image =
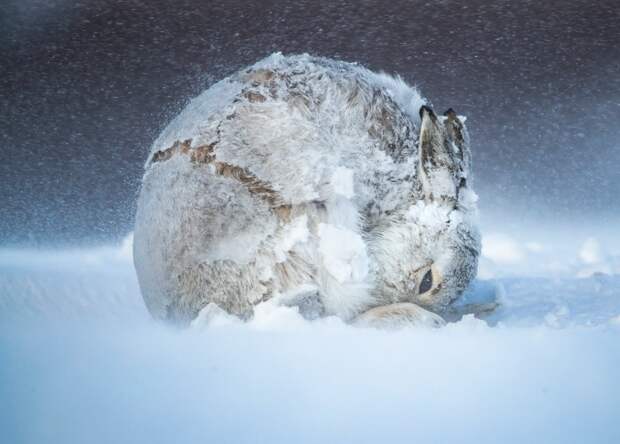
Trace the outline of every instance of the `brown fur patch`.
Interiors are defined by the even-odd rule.
[[[267,99],[265,96],[259,93],[252,91],[248,90],[243,93],[243,94],[247,99],[249,102],[254,103],[258,102],[259,103],[265,102]]]
[[[262,68],[248,72],[246,76],[246,80],[252,83],[261,84],[265,84],[272,80],[275,76],[274,71]]]
[[[184,154],[188,152],[191,147],[191,139],[180,142],[182,141],[177,141],[170,147],[166,149],[158,151],[153,155],[151,159],[151,163],[154,163],[169,160],[175,153],[179,152]]]
[[[256,195],[266,202],[282,220],[287,220],[290,218],[291,206],[285,203],[278,193],[266,182],[261,180],[244,168],[227,163],[217,161],[216,156],[214,152],[215,144],[205,145],[194,147],[191,146],[191,138],[182,142],[178,141],[174,142],[172,146],[166,149],[158,151],[151,157],[151,164],[169,160],[174,155],[188,155],[191,162],[195,164],[210,164],[214,166],[216,174],[236,180],[245,186],[251,194]]]

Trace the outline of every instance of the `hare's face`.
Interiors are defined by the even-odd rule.
[[[479,235],[477,229],[462,218],[462,214],[449,213],[446,218],[444,226],[438,231],[413,244],[413,248],[409,249],[412,264],[417,264],[424,260],[425,265],[416,268],[408,273],[413,282],[412,292],[408,295],[407,300],[435,312],[440,313],[464,291],[475,277],[477,270],[477,264],[480,247]]]
[[[428,107],[422,107],[419,152],[418,176],[422,192],[422,197],[403,213],[395,217],[379,234],[372,248],[377,259],[377,297],[383,302],[411,302],[438,313],[459,296],[475,277],[480,246],[479,235],[473,219],[475,215],[475,195],[468,187],[470,157],[467,134],[463,124],[451,109],[442,117],[437,117]]]
[[[475,276],[480,248],[479,234],[474,224],[470,223],[470,217],[466,212],[435,203],[419,202],[410,208],[406,215],[388,226],[372,244],[371,248],[377,260],[377,296],[381,303],[410,302],[437,313],[441,313],[468,286]]]

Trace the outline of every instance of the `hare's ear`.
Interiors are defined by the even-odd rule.
[[[435,154],[439,145],[443,143],[442,132],[437,117],[434,112],[430,107],[424,105],[419,109],[421,123],[420,130],[420,136],[419,140],[420,146],[420,165],[429,167],[435,164]]]
[[[457,171],[458,175],[457,198],[460,190],[467,187],[470,180],[471,159],[470,142],[468,131],[464,122],[466,118],[457,116],[453,109],[449,108],[443,115],[446,117],[445,124],[448,140],[452,145],[458,165]]]
[[[453,109],[451,108],[444,112],[445,120],[444,122],[448,139],[454,146],[457,157],[464,165],[463,166],[469,169],[469,139],[467,131],[463,121],[459,118]]]
[[[434,201],[442,201],[456,206],[459,195],[459,189],[466,186],[467,166],[469,156],[467,144],[468,139],[465,128],[452,109],[447,111],[442,119],[438,118],[430,107],[422,106],[420,110],[421,121],[419,143],[419,173],[425,200],[429,202]]]

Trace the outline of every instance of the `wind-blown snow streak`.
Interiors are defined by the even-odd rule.
[[[568,273],[553,278],[505,277],[477,281],[461,303],[498,299],[502,305],[486,322],[469,317],[440,329],[417,327],[392,332],[351,326],[334,317],[308,322],[293,309],[268,303],[257,306],[254,319],[245,323],[218,314],[207,324],[196,321],[191,329],[175,330],[152,321],[144,308],[131,264],[129,238],[124,247],[54,252],[0,250],[0,431],[9,443],[260,442],[619,442],[620,432],[617,426],[620,396],[617,374],[620,358],[620,275],[596,274],[586,278],[571,277]],[[596,251],[591,242],[575,252],[575,261],[600,262],[604,254]],[[492,269],[498,271],[502,265],[494,262]]]

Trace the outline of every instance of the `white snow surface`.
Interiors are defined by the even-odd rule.
[[[416,326],[392,332],[351,326],[333,317],[310,322],[303,319],[294,308],[276,306],[272,300],[257,307],[254,319],[246,323],[214,310],[204,310],[190,328],[178,331],[151,320],[141,299],[131,260],[131,236],[120,246],[57,251],[0,249],[0,430],[6,443],[158,443],[353,442],[357,443],[416,442],[559,442],[620,442],[620,386],[617,377],[620,364],[620,260],[604,238],[574,239],[568,255],[537,237],[522,239],[500,231],[485,233],[480,275],[460,303],[497,300],[501,306],[484,321],[468,316],[439,330]],[[295,229],[288,236],[288,242],[302,242],[307,234]],[[346,223],[335,224],[327,230],[346,230]]]

